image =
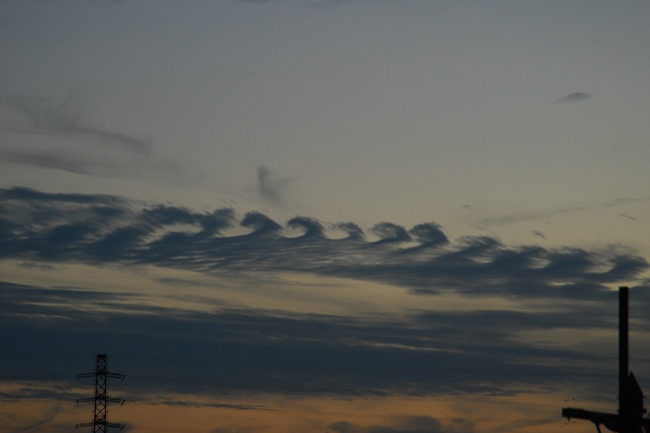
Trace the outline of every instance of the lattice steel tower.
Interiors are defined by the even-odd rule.
[[[95,377],[95,395],[91,398],[78,399],[76,403],[94,401],[94,417],[92,422],[76,424],[76,428],[83,427],[93,427],[93,433],[106,433],[108,427],[124,429],[124,425],[116,423],[111,423],[107,421],[107,408],[109,403],[117,403],[124,404],[124,400],[115,398],[108,397],[107,392],[107,382],[108,378],[115,378],[124,379],[125,375],[109,372],[107,368],[107,354],[97,354],[96,361],[96,369],[94,373],[88,373],[78,374],[77,378],[90,377]]]

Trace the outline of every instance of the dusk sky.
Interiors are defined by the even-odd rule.
[[[630,286],[630,366],[643,390],[650,390],[650,1],[548,0],[0,0],[0,431],[11,433],[72,432],[76,424],[92,422],[93,404],[75,402],[93,395],[93,381],[76,375],[94,371],[96,354],[107,353],[109,369],[127,378],[109,381],[109,395],[128,402],[108,409],[108,421],[123,424],[127,433],[594,433],[593,423],[562,419],[562,407],[617,411],[617,287]]]

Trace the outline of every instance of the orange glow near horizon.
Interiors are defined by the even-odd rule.
[[[126,431],[134,433],[155,431],[170,432],[249,432],[262,433],[335,432],[341,430],[363,433],[382,428],[392,431],[412,431],[416,426],[437,425],[445,431],[494,433],[498,432],[531,433],[563,432],[570,433],[592,433],[593,425],[588,422],[568,422],[560,416],[561,409],[568,404],[558,396],[533,394],[510,397],[490,397],[475,395],[436,397],[412,397],[354,398],[346,399],[309,397],[299,398],[273,395],[218,399],[191,395],[192,401],[187,401],[189,396],[176,396],[181,403],[171,405],[145,402],[133,402],[120,406],[109,406],[108,422],[126,424]],[[48,432],[71,431],[75,424],[92,420],[92,405],[76,405],[72,402],[45,400],[3,402],[0,421],[6,432]]]

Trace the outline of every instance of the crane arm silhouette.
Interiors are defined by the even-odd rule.
[[[594,423],[596,426],[598,433],[602,433],[600,429],[600,425],[605,425],[611,432],[619,432],[619,416],[615,414],[606,413],[590,411],[582,409],[570,408],[564,408],[562,411],[562,416],[570,420],[571,418],[588,420]]]

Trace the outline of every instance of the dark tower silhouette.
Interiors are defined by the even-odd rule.
[[[76,403],[94,401],[94,416],[92,422],[77,424],[75,428],[84,427],[93,427],[93,433],[106,433],[108,427],[124,429],[124,425],[116,423],[111,423],[107,421],[107,408],[109,403],[117,403],[124,404],[124,400],[108,397],[107,392],[107,382],[108,378],[115,378],[124,379],[125,375],[109,372],[107,369],[107,354],[97,354],[96,361],[96,369],[94,373],[88,373],[78,374],[77,378],[90,377],[95,377],[95,395],[91,398],[78,399]]]
[[[568,419],[574,418],[590,420],[596,425],[597,431],[601,433],[600,426],[601,424],[610,430],[617,433],[650,433],[650,421],[642,416],[646,411],[643,406],[643,393],[635,378],[633,373],[629,372],[629,336],[628,332],[629,312],[628,306],[629,296],[629,287],[619,287],[619,294],[619,406],[617,414],[590,411],[582,409],[566,408],[562,409],[562,416]]]

